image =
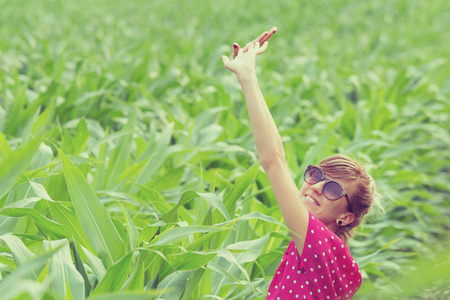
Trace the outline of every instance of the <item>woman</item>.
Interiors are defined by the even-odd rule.
[[[224,66],[235,74],[242,88],[246,103],[259,159],[268,177],[285,222],[291,233],[292,239],[273,278],[266,299],[350,299],[361,285],[361,276],[357,265],[351,256],[346,243],[369,209],[375,196],[375,185],[373,180],[357,162],[343,155],[334,155],[324,160],[317,166],[309,166],[304,173],[305,182],[299,192],[289,172],[281,139],[259,87],[255,70],[255,58],[267,49],[268,41],[276,31],[275,27],[262,34],[243,48],[234,43],[233,61],[222,55]]]

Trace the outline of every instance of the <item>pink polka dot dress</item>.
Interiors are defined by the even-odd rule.
[[[361,275],[358,266],[351,256],[347,246],[332,232],[320,221],[309,212],[309,223],[303,251],[300,257],[293,240],[291,241],[275,274],[270,285],[266,300],[305,299],[348,299],[352,298],[361,285]]]

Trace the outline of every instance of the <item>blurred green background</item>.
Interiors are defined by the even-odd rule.
[[[58,202],[84,227],[87,222],[78,209],[67,173],[74,167],[60,162],[56,146],[80,169],[72,178],[87,178],[80,195],[93,188],[87,199],[106,208],[105,219],[113,221],[125,249],[118,257],[123,257],[123,282],[108,285],[91,260],[81,254],[82,263],[74,264],[84,281],[86,295],[167,299],[262,299],[288,241],[287,229],[275,222],[282,219],[264,173],[254,168],[256,154],[245,105],[237,80],[222,65],[221,54],[231,55],[233,41],[243,45],[274,25],[279,27],[266,52],[258,58],[257,67],[261,88],[281,134],[292,174],[299,183],[304,166],[334,153],[351,153],[365,164],[377,182],[384,209],[375,206],[349,247],[362,270],[364,282],[355,299],[385,298],[444,299],[449,296],[450,158],[450,70],[449,65],[450,33],[450,1],[231,1],[0,1],[0,234],[8,236],[0,248],[1,278],[20,278],[11,297],[76,298],[64,288],[77,280],[55,283],[46,256],[48,244],[64,237],[73,242],[61,261],[70,265],[86,245],[81,237],[58,233],[35,213],[64,226],[64,220],[58,219],[50,200]],[[208,247],[199,246],[203,234],[192,226],[215,228],[227,218],[217,203],[224,201],[230,218],[245,218],[240,224],[229,223],[232,233],[212,236]],[[160,260],[141,250],[157,231],[171,237],[171,230],[191,226],[188,239],[159,242]],[[193,266],[180,265],[178,273],[167,267],[172,258],[188,249],[188,256],[197,260],[205,253],[217,255]],[[29,264],[31,255],[41,257],[42,270],[26,282],[18,268]],[[105,273],[116,260],[90,254],[103,260]],[[239,251],[250,251],[252,260],[242,257]],[[192,200],[182,204],[182,195],[192,195]],[[163,288],[181,286],[160,295]],[[12,284],[0,283],[0,292]],[[32,253],[20,259],[19,252]],[[263,215],[253,221],[255,211]],[[86,237],[94,245],[96,237]],[[90,245],[91,253],[100,250]],[[245,240],[247,249],[239,248]]]

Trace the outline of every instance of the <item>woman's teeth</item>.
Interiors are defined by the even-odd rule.
[[[314,199],[307,195],[305,195],[305,199],[313,204],[317,206],[319,206],[318,204]]]

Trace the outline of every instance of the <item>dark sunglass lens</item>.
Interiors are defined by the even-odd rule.
[[[338,183],[331,181],[327,183],[324,188],[324,193],[327,198],[331,200],[336,200],[340,198],[343,193],[343,189],[342,188]]]
[[[306,181],[311,184],[314,184],[322,180],[323,175],[321,170],[313,167],[306,172],[305,177],[305,181]]]

